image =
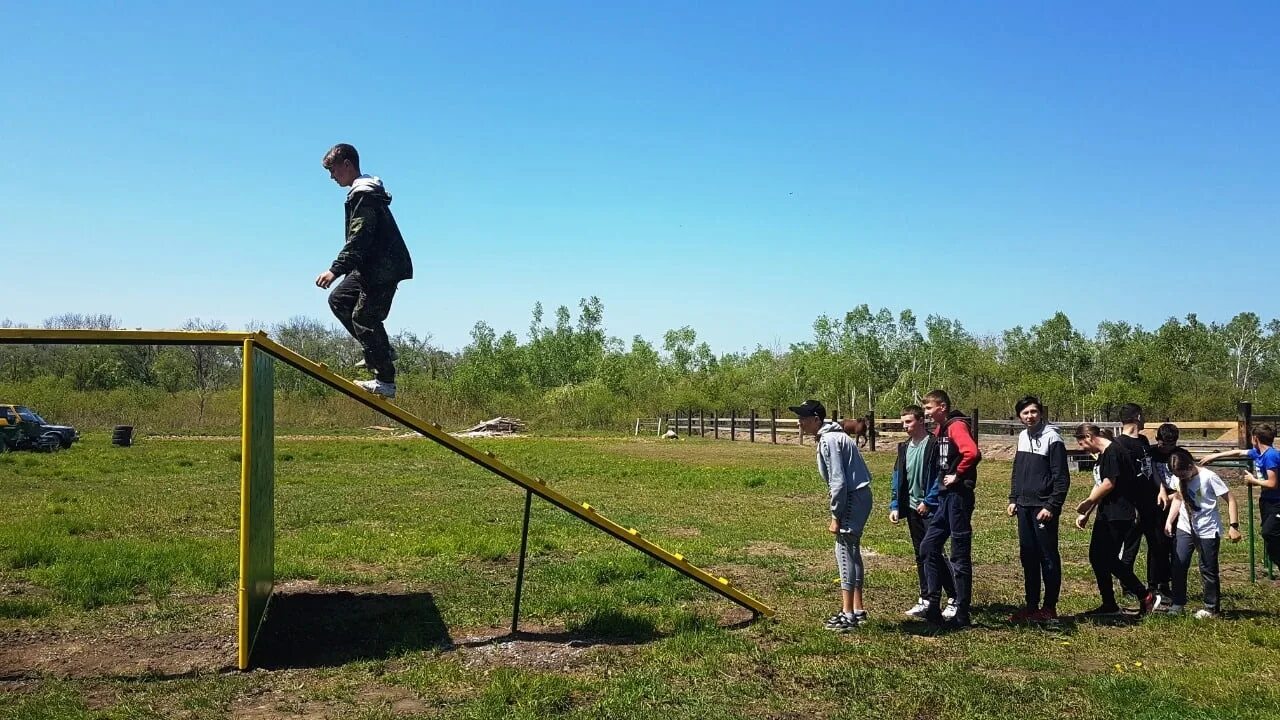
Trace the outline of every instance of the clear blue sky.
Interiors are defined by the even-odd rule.
[[[439,3],[103,4],[48,2],[6,8],[0,188],[7,302],[0,315],[31,324],[59,312],[110,312],[130,327],[173,327],[194,316],[239,325],[306,315],[330,320],[324,294],[311,284],[341,246],[341,191],[322,170],[319,158],[336,141],[354,142],[368,172],[384,177],[415,259],[417,278],[402,287],[389,327],[431,334],[446,349],[460,348],[476,320],[524,334],[535,300],[552,308],[599,294],[610,335],[659,339],[666,329],[690,324],[719,352],[809,339],[814,317],[866,304],[948,315],[978,333],[1035,323],[1062,309],[1088,332],[1103,318],[1154,324],[1190,312],[1218,321],[1246,309],[1274,318],[1278,276],[1249,272],[1275,260],[1280,211],[1280,4],[1266,3],[896,3]]]

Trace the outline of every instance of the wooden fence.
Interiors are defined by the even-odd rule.
[[[697,410],[678,410],[659,417],[636,419],[634,434],[651,433],[660,436],[670,430],[681,436],[761,442],[804,442],[797,420],[788,413],[782,418],[776,408],[764,413],[753,410],[722,413]],[[1163,422],[1173,422],[1180,430],[1180,444],[1196,452],[1208,452],[1249,446],[1250,429],[1254,422],[1280,423],[1280,415],[1253,415],[1251,403],[1239,403],[1238,416],[1235,420],[1213,421],[1152,421],[1147,424],[1147,431],[1152,432]],[[971,427],[977,427],[979,436],[1016,436],[1025,427],[1018,420],[994,420],[982,419],[977,408],[970,411]],[[868,445],[875,451],[877,436],[886,432],[901,432],[901,422],[898,417],[886,418],[869,414],[863,417],[868,423]],[[1069,435],[1080,420],[1050,420]],[[1119,434],[1122,424],[1116,421],[1089,421]],[[1226,431],[1236,429],[1235,441],[1219,439]]]

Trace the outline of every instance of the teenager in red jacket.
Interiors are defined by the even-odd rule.
[[[965,627],[971,623],[970,613],[972,596],[972,516],[974,509],[974,491],[981,454],[969,426],[969,418],[951,408],[950,398],[945,391],[935,390],[924,396],[924,411],[934,424],[934,433],[938,440],[938,464],[941,482],[938,511],[934,513],[921,545],[920,554],[931,559],[927,575],[928,590],[926,620],[933,624],[943,624],[941,594],[946,561],[941,554],[943,544],[950,538],[951,542],[950,566],[955,582],[957,607],[956,614],[946,622],[955,627]]]

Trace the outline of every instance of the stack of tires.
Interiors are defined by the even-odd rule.
[[[112,444],[121,447],[130,447],[132,444],[134,426],[128,426],[122,425],[114,427],[112,438]]]

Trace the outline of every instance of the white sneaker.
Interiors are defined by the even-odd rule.
[[[958,611],[958,605],[955,598],[949,598],[942,611],[943,618],[949,620],[955,617]]]
[[[396,383],[388,383],[374,379],[376,380],[356,381],[355,384],[368,392],[388,398],[394,398],[396,395]]]
[[[918,619],[924,619],[929,604],[922,598],[918,598],[917,603],[914,605],[904,613],[906,616]]]
[[[1212,619],[1217,617],[1217,613],[1207,608],[1203,608],[1198,610],[1193,614],[1193,618],[1199,620]]]

